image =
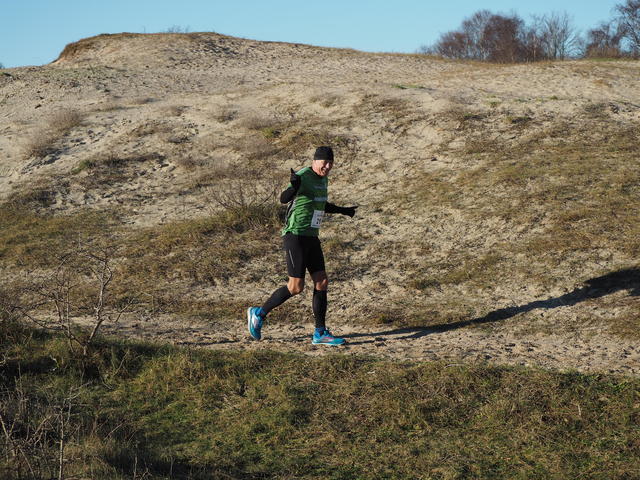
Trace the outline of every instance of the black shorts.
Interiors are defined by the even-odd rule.
[[[311,274],[325,270],[324,258],[319,238],[315,236],[304,236],[288,233],[283,236],[283,240],[288,274],[288,276],[296,278],[304,278],[306,269]]]

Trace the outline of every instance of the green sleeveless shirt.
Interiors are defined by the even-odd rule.
[[[328,178],[319,176],[313,171],[311,167],[306,167],[295,173],[301,177],[301,185],[293,201],[289,207],[287,212],[285,228],[282,231],[282,235],[289,233],[306,236],[317,236],[324,216],[327,199],[328,189]]]

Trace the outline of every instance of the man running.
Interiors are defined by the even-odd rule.
[[[357,207],[339,207],[327,201],[328,176],[333,166],[334,158],[331,147],[321,146],[316,149],[311,167],[306,167],[296,172],[291,168],[290,186],[281,194],[280,201],[284,204],[292,202],[288,207],[285,226],[282,232],[287,267],[289,278],[287,285],[276,289],[262,307],[249,307],[247,311],[249,333],[255,340],[260,340],[263,322],[270,311],[283,303],[293,296],[301,293],[304,288],[305,270],[308,270],[314,283],[312,306],[315,322],[315,329],[312,339],[312,344],[323,345],[343,345],[346,339],[334,337],[325,325],[328,281],[321,244],[318,237],[319,230],[325,213],[338,213],[353,217]]]

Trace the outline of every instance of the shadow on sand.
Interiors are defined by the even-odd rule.
[[[535,301],[524,305],[504,308],[493,311],[482,317],[452,323],[435,325],[426,327],[409,327],[373,333],[359,333],[343,335],[344,338],[355,339],[365,337],[382,337],[390,335],[398,335],[407,334],[401,339],[413,339],[436,333],[441,333],[469,326],[495,322],[511,318],[519,314],[528,312],[537,309],[552,309],[565,306],[571,306],[590,299],[598,298],[624,290],[628,290],[631,296],[640,296],[640,269],[625,269],[585,281],[583,286],[561,296],[544,300]],[[348,342],[352,345],[373,342],[373,340],[363,340],[365,341]]]

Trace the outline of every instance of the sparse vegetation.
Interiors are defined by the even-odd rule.
[[[44,132],[40,132],[33,136],[27,146],[25,153],[27,158],[43,158],[57,151],[55,144],[58,140],[58,136],[46,131]]]
[[[186,27],[177,25],[173,25],[165,30],[164,33],[188,33],[190,32],[190,28],[191,27],[187,26]]]
[[[419,85],[410,85],[400,84],[396,84],[392,87],[402,90],[413,89],[424,89],[424,87]]]
[[[232,121],[236,119],[238,115],[238,111],[234,108],[230,106],[225,106],[215,113],[214,118],[217,122],[222,123],[227,123]]]
[[[325,108],[329,108],[338,105],[342,99],[341,95],[328,93],[329,94],[324,94],[315,96],[310,99],[310,101],[314,102],[319,104]]]
[[[63,135],[67,133],[74,128],[80,125],[83,119],[83,115],[79,112],[75,110],[61,110],[54,115],[49,122],[49,127],[60,134]]]
[[[77,111],[73,110],[63,110],[58,112],[49,119],[43,130],[36,133],[31,139],[26,148],[26,154],[27,158],[35,157],[36,158],[43,158],[54,153],[58,150],[56,143],[73,129],[80,125],[83,119],[83,115]]]
[[[163,163],[165,157],[157,152],[139,153],[132,155],[125,155],[119,154],[113,151],[108,151],[83,160],[70,172],[78,177],[73,180],[85,188],[91,188],[122,183],[138,175],[134,170],[135,166],[146,163],[153,162]],[[85,175],[77,175],[83,172],[89,172]]]
[[[497,237],[510,239],[475,249],[471,257],[459,251],[448,255],[445,262],[420,262],[411,287],[425,291],[457,285],[476,291],[513,280],[515,275],[525,275],[527,284],[547,285],[558,282],[559,267],[571,256],[582,252],[586,258],[606,257],[614,252],[628,259],[635,259],[640,246],[635,239],[640,235],[630,214],[640,207],[636,193],[640,179],[631,167],[637,142],[633,132],[636,127],[630,124],[617,124],[610,119],[607,104],[588,104],[584,111],[598,126],[559,122],[540,128],[528,116],[522,119],[506,116],[508,128],[518,128],[521,133],[518,141],[508,142],[499,132],[487,138],[485,120],[459,110],[450,114],[464,130],[466,141],[462,148],[470,166],[453,174],[446,172],[423,174],[415,183],[419,192],[416,205],[435,205],[461,213],[458,223],[460,229],[473,228],[495,234],[495,227],[504,232]],[[628,328],[622,328],[628,317],[614,317],[598,320],[613,331],[636,337]],[[567,277],[568,286],[585,278]],[[585,319],[575,319],[584,325]]]
[[[0,256],[5,266],[20,266],[29,269],[55,266],[62,253],[77,241],[86,241],[99,238],[101,234],[113,221],[113,217],[107,213],[94,211],[84,211],[75,215],[63,216],[56,216],[34,213],[32,200],[22,197],[0,205]],[[36,201],[47,201],[48,196],[36,197]]]
[[[92,159],[84,159],[78,163],[77,167],[74,168],[71,172],[72,175],[75,175],[89,169],[96,168],[97,164],[96,160]]]
[[[134,105],[144,105],[156,102],[157,100],[156,98],[152,97],[140,97],[138,98],[132,99],[131,102]]]
[[[182,115],[188,107],[187,106],[179,105],[174,105],[167,107],[167,111],[166,109],[168,115],[178,117]]]
[[[270,128],[274,128],[284,127],[285,121],[274,116],[262,115],[256,114],[254,115],[246,116],[239,122],[240,126],[249,130],[260,131]]]

